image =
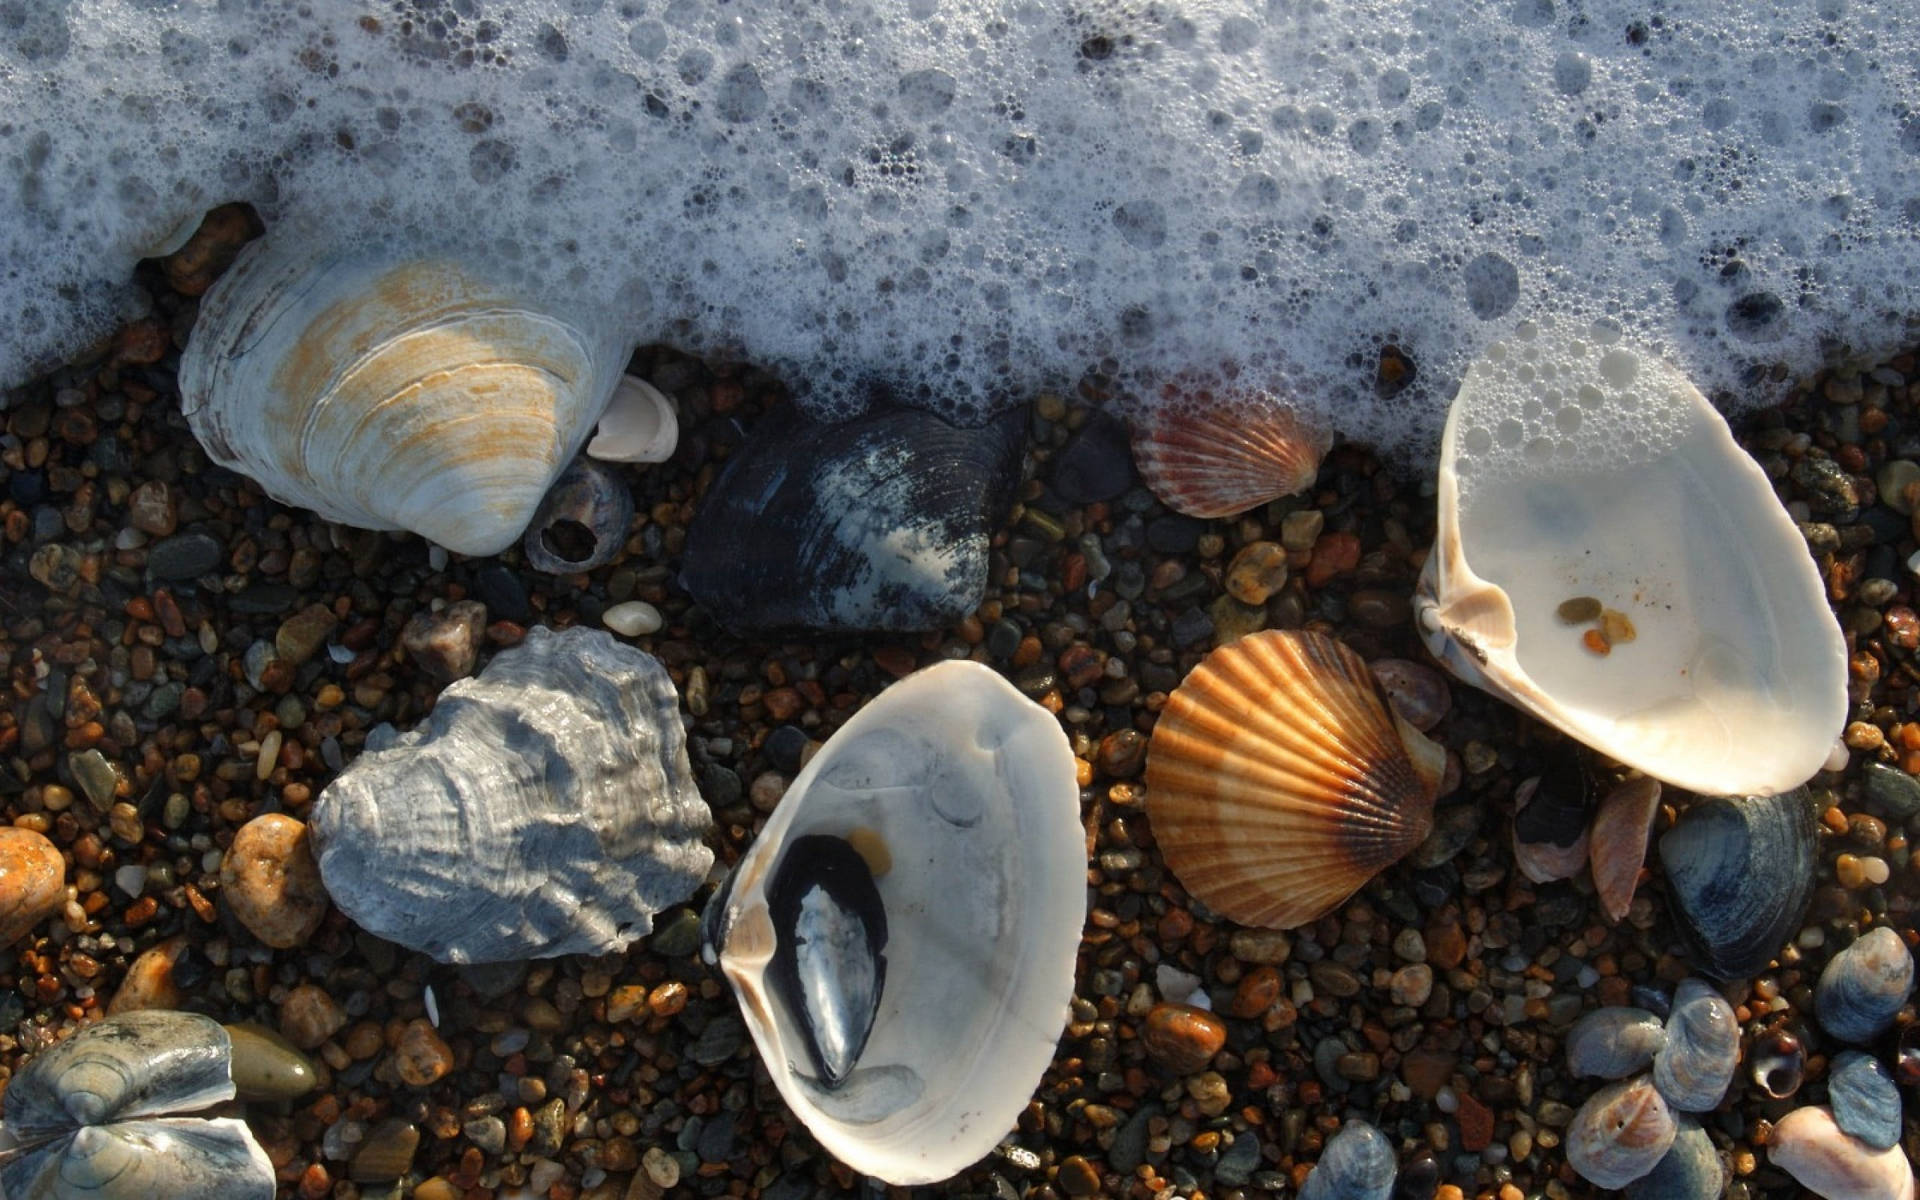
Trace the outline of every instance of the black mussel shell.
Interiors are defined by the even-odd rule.
[[[945,628],[976,609],[985,593],[991,531],[1011,503],[1021,470],[1027,412],[1017,407],[974,429],[958,426],[924,411],[887,407],[835,425],[817,422],[788,406],[764,416],[712,485],[689,529],[680,582],[726,628],[741,634],[794,630],[831,632],[935,630]]]
[[[1658,849],[1673,908],[1702,973],[1720,980],[1744,979],[1761,972],[1799,928],[1811,898],[1815,878],[1817,829],[1805,787],[1770,797],[1714,798],[1692,805],[1660,840]]]
[[[1592,787],[1586,765],[1578,750],[1567,743],[1550,748],[1531,796],[1514,817],[1514,837],[1522,842],[1569,848],[1588,830],[1592,817]]]
[[[782,1001],[805,1032],[809,1054],[823,1085],[838,1088],[851,1075],[869,1038],[885,986],[887,923],[883,902],[870,867],[848,840],[818,834],[796,838],[785,852],[768,888],[768,904],[777,944],[768,975]]]

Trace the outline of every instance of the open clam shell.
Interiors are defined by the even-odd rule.
[[[1269,631],[1251,635],[1210,653],[1171,695],[1152,736],[1146,767],[1149,816],[1165,860],[1188,890],[1210,907],[1239,923],[1289,929],[1323,915],[1420,842],[1429,831],[1437,782],[1409,750],[1431,742],[1392,715],[1360,656],[1332,638],[1312,633]]]
[[[554,480],[587,440],[621,377],[628,349],[612,332],[527,295],[471,260],[368,250],[334,254],[321,239],[285,232],[252,243],[206,297],[180,369],[183,412],[210,457],[255,479],[275,498],[359,528],[412,530],[460,554],[495,554],[515,541]]]
[[[1512,342],[1496,344],[1468,372],[1448,416],[1439,475],[1437,540],[1420,582],[1415,611],[1429,646],[1453,672],[1617,760],[1674,785],[1709,794],[1778,792],[1796,786],[1821,768],[1846,715],[1846,650],[1805,544],[1757,465],[1735,443],[1722,417],[1684,377],[1654,356],[1613,343],[1608,330],[1525,326]]]
[[[1071,752],[1055,720],[987,667],[957,660],[934,665],[896,684],[848,721],[802,771],[706,913],[706,956],[717,963],[737,994],[752,1036],[783,1098],[823,1145],[851,1167],[896,1184],[928,1183],[949,1177],[991,1150],[1012,1126],[1050,1060],[1067,1015],[1085,906],[1085,849]]]
[[[1295,494],[1311,487],[1331,443],[1331,435],[1265,391],[1229,391],[1210,385],[1175,384],[1167,389],[1160,403],[1133,420],[1131,441],[1136,466],[1149,489],[1168,506],[1185,515],[1209,518],[1236,515],[1275,498]]]

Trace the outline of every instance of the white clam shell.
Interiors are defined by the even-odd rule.
[[[275,498],[358,528],[412,530],[457,553],[496,554],[517,539],[549,486],[592,432],[625,367],[626,346],[611,330],[561,312],[488,275],[483,266],[450,256],[409,258],[376,251],[331,254],[322,238],[283,230],[252,243],[207,295],[180,368],[183,412],[212,459],[252,477]]]
[[[1609,756],[1664,781],[1698,792],[1769,794],[1796,786],[1821,768],[1846,715],[1846,651],[1806,546],[1757,465],[1739,447],[1712,405],[1677,371],[1649,354],[1608,343],[1608,331],[1525,327],[1512,343],[1497,344],[1470,369],[1450,410],[1439,469],[1437,541],[1424,571],[1415,608],[1429,647],[1455,673]],[[1562,603],[1587,597],[1628,618],[1634,634],[1600,655],[1584,643],[1586,628],[1560,618]]]
[[[990,1151],[1011,1128],[1051,1059],[1070,1006],[1077,946],[1085,915],[1085,852],[1071,752],[1055,720],[984,665],[955,660],[931,666],[896,684],[848,721],[800,773],[706,915],[707,950],[734,987],[756,1045],[784,1099],[824,1146],[852,1168],[899,1185],[949,1178]],[[884,930],[875,939],[844,911],[819,917],[808,892],[793,930],[780,929],[782,880],[809,874],[820,840],[789,853],[803,839],[837,839],[864,860],[884,911]],[[803,981],[835,1083],[817,1065],[806,1012],[791,1006],[775,972],[783,941],[807,954],[830,956],[832,968]],[[865,952],[881,943],[884,963]]]
[[[1879,1151],[1840,1130],[1829,1108],[1822,1106],[1795,1109],[1775,1124],[1768,1150],[1770,1160],[1814,1194],[1832,1200],[1913,1200],[1915,1193],[1914,1169],[1899,1146]]]
[[[676,412],[670,400],[649,382],[631,375],[622,375],[604,410],[592,440],[586,445],[586,453],[591,457],[610,462],[652,463],[663,462],[671,456],[678,442],[679,426]]]

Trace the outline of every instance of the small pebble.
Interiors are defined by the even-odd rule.
[[[486,608],[477,601],[461,600],[438,613],[418,611],[402,629],[401,642],[409,657],[424,671],[437,680],[447,682],[465,677],[473,672],[486,626]]]
[[[1210,1012],[1189,1005],[1162,1003],[1150,1010],[1141,1026],[1141,1040],[1149,1056],[1175,1074],[1188,1075],[1202,1070],[1225,1044],[1227,1030],[1224,1021]]]
[[[287,1039],[271,1029],[249,1022],[225,1026],[232,1043],[232,1075],[239,1097],[244,1100],[291,1101],[310,1093],[319,1083],[313,1062]]]
[[[637,637],[655,633],[662,627],[663,621],[662,615],[654,606],[643,601],[631,600],[609,606],[602,615],[602,622],[611,631],[625,637]]]
[[[281,813],[269,813],[252,819],[237,832],[221,867],[222,894],[229,909],[262,942],[279,949],[290,949],[308,941],[328,911],[329,900],[316,863],[305,822]]]
[[[394,1053],[395,1073],[410,1087],[427,1087],[446,1076],[454,1067],[454,1053],[430,1022],[422,1018],[407,1022]]]

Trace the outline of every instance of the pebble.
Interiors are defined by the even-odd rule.
[[[479,601],[464,600],[453,603],[440,612],[423,611],[415,613],[402,629],[401,642],[410,659],[435,680],[447,682],[465,677],[473,672],[487,621],[487,610]]]
[[[311,938],[328,911],[329,900],[312,852],[306,824],[283,813],[268,813],[252,819],[237,832],[221,867],[222,894],[231,912],[261,941],[280,950],[298,947]]]
[[[1920,781],[1901,768],[1879,763],[1868,763],[1863,767],[1862,776],[1867,798],[1896,819],[1904,821],[1920,813]]]
[[[66,863],[61,853],[48,838],[35,831],[14,826],[0,826],[0,945],[10,946],[30,932],[44,920],[61,910],[66,900]]]
[[[223,557],[223,547],[219,541],[205,532],[190,532],[166,538],[153,544],[148,550],[146,563],[148,572],[154,579],[166,581],[191,580],[218,570]]]
[[[423,1018],[416,1018],[406,1024],[394,1052],[394,1070],[402,1081],[412,1087],[427,1087],[444,1077],[454,1068],[454,1052],[440,1036],[432,1023]]]
[[[1433,985],[1433,969],[1424,963],[1414,963],[1397,969],[1391,977],[1389,986],[1390,996],[1396,1005],[1417,1007],[1425,1003],[1431,994]]]
[[[663,624],[663,617],[653,605],[636,599],[609,606],[602,615],[602,622],[611,631],[625,637],[638,637],[658,632]]]
[[[314,1050],[346,1026],[348,1017],[342,1006],[318,985],[303,983],[291,988],[280,1006],[279,1019],[280,1032],[302,1050]]]
[[[1286,550],[1298,553],[1311,550],[1324,528],[1325,516],[1319,510],[1306,509],[1292,512],[1282,519],[1280,542]]]
[[[97,749],[89,749],[69,756],[68,765],[83,791],[95,807],[103,812],[111,808],[120,780],[118,772]]]
[[[1102,411],[1094,411],[1053,458],[1049,482],[1055,493],[1067,503],[1077,505],[1104,502],[1118,497],[1133,484],[1135,477],[1128,432],[1123,420]]]
[[[364,1183],[376,1183],[394,1180],[407,1173],[411,1166],[421,1138],[419,1129],[411,1123],[396,1117],[381,1122],[367,1131],[351,1158],[348,1173],[352,1180]]]
[[[287,1039],[269,1028],[249,1021],[225,1026],[232,1043],[232,1076],[240,1100],[291,1101],[310,1093],[319,1083],[313,1062]]]
[[[1255,929],[1237,929],[1229,937],[1229,949],[1234,958],[1244,963],[1260,965],[1278,965],[1286,962],[1291,954],[1292,943],[1287,933],[1279,930]]]
[[[158,537],[170,537],[177,529],[178,496],[175,489],[165,482],[152,479],[135,488],[128,498],[128,514],[130,524],[140,531]]]
[[[660,919],[647,943],[652,952],[666,958],[682,958],[690,956],[699,949],[701,919],[698,912],[682,907],[673,910]]]
[[[1226,590],[1232,598],[1248,605],[1262,605],[1286,584],[1290,572],[1286,549],[1274,542],[1258,541],[1243,547],[1231,561],[1224,582]]]
[[[1189,1075],[1202,1070],[1225,1045],[1227,1030],[1225,1022],[1207,1010],[1183,1004],[1159,1003],[1149,1011],[1141,1026],[1141,1041],[1151,1059],[1178,1075]]]
[[[656,1146],[648,1149],[642,1157],[642,1168],[651,1182],[658,1187],[665,1189],[675,1187],[679,1183],[681,1171],[678,1161],[661,1147]]]
[[[274,655],[289,665],[297,667],[312,659],[339,622],[332,610],[324,605],[315,603],[283,620],[276,630],[273,642]]]
[[[186,935],[176,935],[156,943],[141,953],[132,963],[108,1006],[109,1015],[147,1009],[177,1009],[182,1001],[181,962],[191,952]]]

